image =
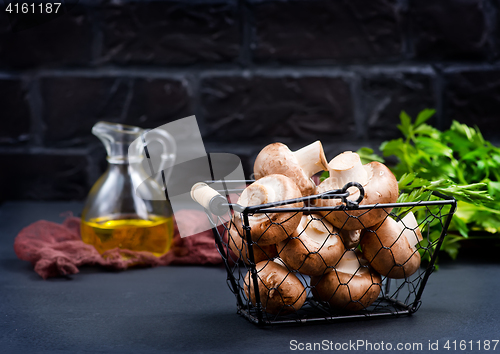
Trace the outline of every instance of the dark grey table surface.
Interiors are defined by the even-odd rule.
[[[340,345],[352,352],[385,352],[374,348],[390,343],[394,352],[398,343],[422,343],[421,351],[417,346],[412,352],[430,352],[429,343],[438,343],[440,352],[477,352],[479,340],[483,352],[486,339],[491,341],[490,352],[500,336],[500,262],[463,261],[442,263],[439,270],[431,276],[423,295],[423,304],[416,314],[405,317],[288,327],[259,328],[236,314],[235,299],[226,284],[225,270],[218,267],[176,266],[128,270],[121,272],[113,272],[94,267],[83,267],[80,273],[67,278],[43,280],[34,272],[30,264],[17,259],[12,247],[15,236],[26,225],[40,219],[62,222],[61,212],[69,210],[78,215],[82,207],[81,203],[46,202],[8,202],[0,205],[0,353],[87,353],[266,353],[299,352],[302,344],[307,350],[307,343],[328,343],[328,350]],[[362,347],[345,346],[359,340],[372,344],[373,351]],[[460,341],[467,341],[465,350],[460,349]],[[443,348],[447,340],[451,346],[450,351]],[[456,340],[456,351],[452,342]],[[495,349],[500,352],[500,344]]]

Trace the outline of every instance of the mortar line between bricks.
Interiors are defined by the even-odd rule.
[[[467,64],[462,64],[462,63],[454,65],[446,65],[439,62],[439,65],[442,69],[443,73],[454,73],[467,71],[476,72],[486,71],[499,70],[500,68],[500,63],[489,63]]]
[[[103,40],[102,25],[101,20],[93,7],[87,7],[87,13],[91,21],[91,30],[92,34],[91,45],[91,63],[98,64],[100,60],[102,60],[101,56],[103,49]]]
[[[414,46],[412,32],[412,24],[413,18],[409,15],[410,9],[410,5],[409,0],[397,0],[400,19],[401,32],[402,38],[402,49],[401,53],[402,57],[408,60],[414,57]]]
[[[296,66],[290,65],[277,67],[264,65],[256,65],[250,68],[243,68],[236,66],[220,68],[216,67],[200,68],[180,67],[158,68],[146,68],[132,67],[128,68],[110,67],[96,67],[57,69],[44,69],[20,71],[12,71],[5,69],[0,69],[0,78],[10,78],[28,75],[35,78],[72,76],[79,77],[112,77],[121,76],[135,78],[181,78],[189,74],[196,73],[200,75],[231,75],[245,73],[273,75],[290,75],[300,73],[300,75],[321,74],[329,76],[339,75],[352,72],[357,72],[361,74],[388,74],[400,72],[415,73],[425,73],[429,74],[433,72],[432,67],[435,63],[406,63],[395,66],[387,64],[373,65],[354,64],[350,65],[324,65]],[[453,63],[439,62],[444,72],[471,71],[483,71],[500,69],[500,61],[489,63]]]
[[[40,86],[40,80],[36,77],[25,77],[25,83],[28,88],[27,99],[30,109],[30,134],[32,138],[29,145],[37,147],[43,145],[43,134],[45,127],[43,121],[43,100],[41,95]]]
[[[488,59],[491,61],[497,57],[498,53],[498,42],[496,38],[495,34],[498,29],[497,21],[498,19],[498,10],[495,2],[486,0],[484,4],[483,13],[485,18],[488,36],[487,40],[491,50],[488,51]]]
[[[0,146],[0,154],[21,154],[44,155],[42,154],[52,155],[69,156],[82,154],[83,155],[88,155],[92,150],[96,148],[96,144],[92,144],[88,146],[76,147],[50,147],[16,146]],[[204,143],[207,149],[218,149],[220,152],[227,148],[244,151],[250,147],[262,148],[263,141],[255,142],[237,142],[231,141],[221,142],[208,139]],[[367,145],[367,143],[362,140],[355,140],[348,138],[344,138],[342,139],[337,139],[333,142],[325,141],[323,145],[333,147],[339,144],[342,145]],[[295,141],[296,145],[302,142],[310,142],[312,139],[306,138],[304,139],[299,139]],[[378,145],[384,140],[380,139],[375,139],[370,141]]]
[[[81,154],[83,155],[88,154],[92,147],[91,146],[73,147],[66,147],[62,148],[54,147],[30,146],[0,146],[0,154],[20,154],[43,155],[55,155],[68,156]]]
[[[130,105],[132,101],[134,93],[134,87],[135,83],[133,79],[128,79],[125,84],[127,85],[127,93],[125,99],[123,103],[122,110],[120,114],[120,119],[121,121],[125,121],[129,111]],[[119,82],[115,82],[116,85]]]
[[[436,105],[436,122],[435,127],[441,130],[447,129],[450,125],[451,121],[446,113],[446,104],[445,95],[446,83],[445,74],[440,66],[435,66],[435,80],[434,84]]]
[[[248,7],[249,5],[246,0],[238,0],[238,7],[240,22],[241,47],[240,48],[240,62],[244,67],[248,67],[252,66],[253,62],[252,51],[251,47],[253,34],[252,31],[252,13]]]
[[[366,139],[367,133],[367,119],[365,111],[363,105],[363,93],[361,87],[361,78],[356,74],[353,79],[349,83],[352,100],[352,107],[353,117],[356,127],[356,139]]]
[[[200,80],[201,81],[200,77],[198,73],[192,73],[191,75],[187,75],[188,93],[191,97],[191,101],[190,108],[195,116],[199,125],[200,132],[203,136],[205,128],[205,118],[202,111],[201,96],[200,88],[201,86]]]
[[[219,75],[223,76],[228,75],[248,75],[281,76],[285,75],[294,76],[322,75],[327,77],[352,75],[352,73],[367,74],[387,74],[403,72],[410,73],[417,73],[432,74],[433,72],[431,65],[427,64],[409,64],[397,66],[384,65],[376,66],[353,65],[349,66],[287,66],[277,67],[260,65],[249,68],[231,67],[227,68],[178,68],[174,67],[165,69],[100,67],[101,68],[61,69],[41,69],[33,72],[33,76],[38,78],[53,77],[86,77],[90,78],[103,77],[115,77],[120,76],[134,78],[182,78],[191,74],[195,74],[201,77]],[[500,63],[496,64],[490,64],[486,66],[479,64],[468,66],[459,66],[465,68],[478,70],[499,69]],[[0,76],[13,76],[10,72],[0,71]],[[442,65],[448,70],[453,70],[456,66],[450,66]]]

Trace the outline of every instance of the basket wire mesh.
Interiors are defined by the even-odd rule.
[[[343,188],[322,194],[284,201],[254,206],[244,207],[235,203],[227,202],[231,213],[220,216],[213,214],[210,210],[206,210],[214,235],[217,248],[223,260],[227,273],[227,285],[236,298],[238,313],[257,325],[270,325],[371,318],[389,316],[411,315],[419,309],[423,291],[430,275],[434,270],[437,257],[456,208],[456,200],[439,193],[433,193],[428,200],[414,202],[368,205],[358,205],[363,197],[363,188],[355,183],[350,183]],[[359,301],[351,298],[350,305],[342,308],[332,307],[329,302],[316,296],[317,289],[312,277],[301,273],[299,269],[288,269],[288,273],[297,277],[304,287],[306,299],[303,306],[298,309],[286,304],[281,310],[271,312],[266,311],[266,300],[272,292],[275,297],[277,289],[268,287],[263,290],[268,294],[260,294],[259,285],[260,278],[255,260],[255,252],[269,253],[267,263],[272,261],[280,255],[270,254],[269,249],[251,240],[249,216],[261,214],[268,218],[273,213],[300,213],[304,214],[331,213],[345,213],[351,218],[358,218],[349,211],[368,212],[375,209],[385,210],[385,218],[392,218],[397,221],[411,211],[416,215],[422,239],[415,248],[423,262],[415,273],[400,279],[393,279],[382,275],[379,281],[373,281],[371,286],[379,288],[379,295],[375,301],[368,306],[354,306],[356,311],[348,311],[348,307]],[[235,200],[229,196],[239,195],[243,189],[231,188],[232,184],[248,184],[254,181],[224,181],[221,185],[219,180],[215,185],[223,187],[217,191],[229,200]],[[242,238],[247,244],[237,248],[236,253],[229,243],[234,242],[235,226],[235,214],[239,215],[240,228],[243,232]],[[315,207],[314,200],[335,198],[343,200],[341,205],[334,207]],[[354,186],[360,189],[360,197],[354,202],[347,199],[349,195],[348,188]],[[286,207],[298,201],[303,202],[303,207],[298,208]],[[335,272],[335,266],[328,266],[322,277],[331,272]],[[351,249],[346,247],[343,253],[360,248],[356,245]],[[371,264],[366,262],[360,266],[371,269]],[[338,287],[349,285],[349,279],[346,284],[342,283]],[[321,222],[323,217],[312,218]],[[288,235],[291,240],[297,235]],[[215,181],[206,181],[209,185]],[[318,252],[311,252],[311,257]],[[254,297],[249,296],[254,292]]]

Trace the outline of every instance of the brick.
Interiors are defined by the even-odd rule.
[[[396,1],[388,0],[381,0],[369,1],[356,0],[352,1],[258,1],[253,4],[253,9],[255,20],[255,40],[253,45],[255,58],[259,60],[278,60],[282,61],[316,59],[329,59],[339,61],[356,59],[365,60],[373,60],[381,58],[399,57],[402,49],[401,31],[398,22]]]
[[[188,89],[183,82],[177,80],[165,79],[134,79],[133,94],[125,121],[126,124],[135,125],[145,128],[155,128],[168,122],[189,116],[193,114],[190,104],[191,99],[188,93]]]
[[[355,128],[352,116],[351,97],[348,85],[342,78],[310,77],[279,77],[275,78],[259,76],[250,77],[212,77],[204,79],[201,84],[201,102],[204,119],[204,137],[209,140],[224,141],[242,141],[290,139],[309,140],[324,137],[330,139],[354,132]]]
[[[256,157],[260,151],[266,144],[262,142],[257,143],[253,142],[241,142],[231,142],[227,143],[215,142],[209,142],[205,143],[205,148],[208,153],[226,153],[233,154],[239,157],[244,171],[245,178],[249,179],[253,179],[253,167]]]
[[[84,153],[80,154],[68,154],[46,153],[35,154],[25,153],[18,153],[14,154],[0,154],[0,162],[2,166],[9,166],[5,173],[0,174],[0,200],[21,200],[25,199],[36,200],[83,200],[86,196],[89,189],[86,170],[88,163],[87,158]]]
[[[0,144],[9,144],[22,142],[30,139],[30,111],[29,104],[27,100],[27,92],[21,80],[17,79],[0,79],[0,92],[2,112],[2,126],[0,129]]]
[[[19,68],[43,66],[68,65],[87,65],[91,60],[91,47],[93,38],[91,21],[85,7],[77,5],[72,7],[70,11],[45,23],[18,23],[25,18],[19,15],[17,20],[10,19],[5,15],[0,16],[0,66],[12,68]]]
[[[456,120],[471,126],[477,125],[480,129],[486,139],[493,139],[497,144],[500,143],[500,119],[498,113],[498,108],[500,105],[500,70],[493,70],[491,71],[477,71],[455,72],[445,74],[446,86],[444,90],[445,96],[445,114],[449,121]]]
[[[238,57],[240,37],[235,4],[233,1],[221,2],[168,1],[138,2],[113,3],[104,6],[101,15],[102,19],[103,45],[102,60],[117,63],[187,64],[206,61],[210,62],[233,61]]]
[[[41,89],[44,109],[43,116],[46,126],[45,141],[49,143],[55,143],[66,140],[72,140],[77,143],[89,138],[92,126],[98,121],[119,121],[128,95],[130,84],[129,80],[117,78],[59,77],[42,78]]]
[[[91,128],[97,121],[106,121],[117,122],[149,128],[153,128],[174,119],[182,118],[189,115],[189,99],[187,89],[180,80],[166,79],[156,79],[152,80],[142,79],[107,77],[51,77],[42,79],[42,93],[44,101],[44,119],[46,126],[45,141],[50,144],[78,144],[94,140],[91,134]]]
[[[361,99],[365,124],[364,123],[366,136],[372,139],[382,139],[386,140],[401,137],[401,132],[396,128],[400,121],[399,116],[403,110],[414,119],[420,111],[426,108],[436,108],[436,103],[434,99],[432,77],[426,74],[412,73],[400,73],[391,74],[383,74],[373,75],[362,78],[361,83]],[[431,118],[430,123],[435,122],[435,118]]]
[[[413,36],[415,57],[419,59],[468,60],[486,59],[492,48],[488,39],[488,28],[485,10],[486,0],[446,0],[442,1],[416,0],[410,3],[410,12],[412,27],[411,31]]]

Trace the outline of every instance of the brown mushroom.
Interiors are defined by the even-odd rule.
[[[294,152],[293,152],[285,145],[281,143],[274,143],[267,146],[258,154],[254,164],[254,176],[256,180],[271,174],[282,174],[292,179],[300,189],[303,196],[312,195],[316,193],[316,184],[312,181],[311,177],[321,171],[327,170],[328,166],[321,142],[317,141]]]
[[[351,250],[347,250],[334,271],[330,272],[318,277],[311,277],[311,283],[313,296],[317,299],[329,303],[333,308],[344,311],[356,311],[365,309],[373,303],[378,297],[381,290],[381,278],[379,274],[366,266],[367,262],[363,259],[359,253]]]
[[[329,168],[330,176],[319,185],[317,189],[318,194],[326,192],[331,190],[340,189],[349,182],[358,182],[364,187],[364,198],[359,205],[371,205],[379,203],[396,203],[399,193],[397,180],[391,171],[384,165],[378,162],[372,162],[362,166],[359,154],[347,151],[334,158],[329,164]],[[323,211],[322,215],[336,227],[343,230],[352,230],[363,229],[375,225],[384,219],[393,208],[378,208],[369,210]],[[341,199],[321,199],[316,202],[317,206],[329,207],[333,207],[341,205]],[[359,189],[352,187],[347,190],[351,193],[348,200],[356,200],[359,196]]]
[[[301,273],[306,275],[317,276],[331,270],[337,263],[344,252],[344,247],[338,233],[338,230],[334,227],[320,215],[316,214],[310,215],[303,215],[300,223],[297,229],[291,237],[277,244],[280,257],[290,269],[297,270]]]
[[[298,278],[284,266],[275,261],[262,261],[256,265],[259,299],[265,312],[276,315],[283,315],[295,312],[301,308],[306,300],[307,294],[304,286]],[[249,270],[244,279],[244,290],[245,294],[255,307],[257,302],[252,275]]]
[[[400,279],[409,277],[417,271],[420,265],[421,258],[416,246],[422,239],[418,224],[412,212],[410,212],[404,218],[397,222],[393,219],[388,217],[382,222],[368,229],[363,231],[360,244],[364,255],[374,269],[381,274],[390,278]]]
[[[238,232],[235,226],[231,224],[231,227],[228,231],[228,244],[230,248],[234,253],[237,257],[244,261],[246,264],[250,264],[250,257],[248,249],[247,243]],[[261,246],[256,243],[252,244],[252,248],[254,260],[254,264],[265,260],[269,260],[274,258],[278,256],[277,248],[275,244]]]
[[[361,230],[346,230],[344,229],[339,232],[340,236],[346,249],[356,249],[359,244],[360,240]]]
[[[249,214],[248,218],[252,240],[262,246],[276,244],[292,235],[299,223],[303,212],[287,212],[265,213],[260,212],[253,214]],[[301,192],[293,180],[283,175],[274,174],[262,178],[249,185],[242,193],[239,198],[237,203],[242,206],[255,206],[263,204],[293,199],[301,197]],[[243,227],[242,213],[235,212],[233,218],[232,222],[235,226],[239,235],[245,235]],[[282,205],[274,208],[300,208],[304,206],[302,202]]]

